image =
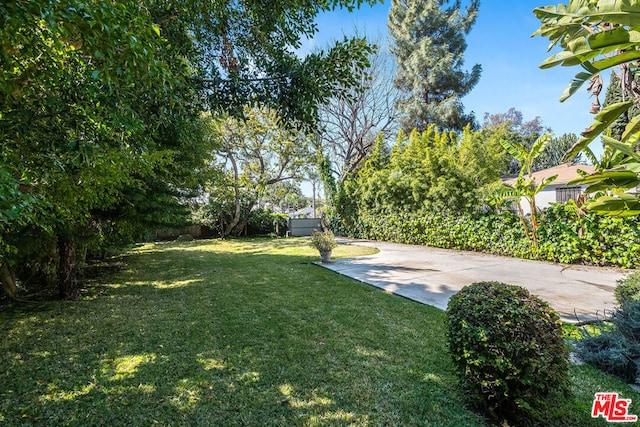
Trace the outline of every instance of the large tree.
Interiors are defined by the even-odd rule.
[[[363,3],[359,0],[311,1],[284,0],[276,3],[262,0],[230,1],[126,0],[118,1],[78,0],[33,0],[0,3],[0,188],[8,189],[0,201],[0,271],[11,293],[15,287],[11,270],[55,246],[61,296],[74,297],[79,245],[102,238],[101,232],[124,222],[149,225],[175,220],[173,213],[180,213],[181,201],[202,183],[204,156],[212,151],[198,137],[203,126],[199,115],[204,108],[240,116],[248,101],[273,106],[282,116],[312,123],[316,116],[316,105],[341,88],[358,82],[351,72],[366,65],[369,48],[363,39],[344,40],[327,51],[299,58],[294,53],[303,37],[315,34],[314,19],[319,12],[338,6],[351,8]]]
[[[186,2],[179,0],[166,0],[166,11],[162,19],[184,21],[193,35],[202,66],[194,81],[207,87],[207,99],[212,110],[241,116],[245,106],[259,103],[277,111],[284,120],[313,123],[317,116],[317,105],[336,93],[339,88],[350,88],[359,84],[359,71],[367,65],[367,56],[371,50],[364,38],[354,37],[335,42],[330,48],[309,54],[302,58],[295,52],[301,47],[303,38],[312,38],[317,30],[315,19],[320,12],[341,8],[353,9],[364,3],[375,4],[377,0],[283,0],[275,2],[268,0],[216,1],[214,8],[208,0]]]
[[[306,133],[283,125],[275,110],[264,108],[246,108],[244,114],[246,121],[230,116],[215,123],[214,137],[221,137],[221,143],[216,155],[217,166],[224,171],[223,177],[215,183],[218,191],[212,191],[210,197],[210,205],[219,208],[217,215],[224,226],[221,231],[223,236],[240,234],[246,224],[249,215],[270,186],[286,181],[302,179],[303,165],[310,163],[311,154],[309,138]]]
[[[385,47],[386,42],[380,38],[376,41],[377,48],[369,57],[370,65],[361,72],[359,87],[349,89],[336,95],[320,106],[319,112],[320,138],[323,152],[329,159],[338,184],[342,183],[349,174],[353,174],[362,164],[370,152],[377,137],[381,133],[386,141],[398,131],[397,112],[394,105],[398,97],[398,91],[392,83],[395,70],[393,58]]]
[[[0,81],[0,167],[10,171],[2,176],[17,182],[21,192],[34,195],[42,207],[36,221],[26,224],[14,220],[5,225],[3,239],[12,248],[0,255],[2,264],[11,268],[33,249],[35,243],[48,241],[57,246],[58,272],[61,296],[70,297],[75,295],[76,249],[81,238],[91,234],[93,210],[106,208],[118,201],[123,188],[140,185],[140,180],[172,161],[174,151],[164,146],[166,132],[189,115],[190,106],[183,100],[192,95],[181,66],[168,61],[162,48],[165,42],[146,7],[135,1],[122,1],[114,4],[96,1],[67,0],[57,1],[9,2],[0,7],[3,22],[0,28],[2,74]]]
[[[415,128],[423,132],[429,125],[434,124],[443,129],[461,129],[474,121],[473,117],[464,113],[461,97],[468,93],[478,83],[482,67],[476,63],[469,72],[464,70],[463,54],[467,47],[465,39],[477,17],[479,0],[472,0],[464,10],[460,1],[434,0],[392,0],[388,23],[390,33],[393,39],[391,50],[397,59],[398,70],[395,81],[396,86],[407,95],[398,102],[404,129],[408,131]],[[447,3],[451,3],[449,7],[445,7]]]

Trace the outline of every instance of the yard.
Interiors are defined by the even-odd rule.
[[[9,426],[30,425],[166,425],[230,426],[235,425],[396,425],[473,426],[487,423],[466,406],[445,347],[445,317],[442,311],[397,297],[312,265],[318,254],[301,239],[272,240],[258,239],[151,244],[135,247],[124,259],[126,267],[86,286],[81,300],[33,302],[0,306],[0,424]],[[629,413],[640,414],[640,396],[618,380],[587,366],[572,366],[573,396],[559,396],[547,411],[548,425],[579,426],[609,424],[589,416],[595,392],[617,391],[634,400]],[[355,256],[372,249],[340,245],[333,256]]]

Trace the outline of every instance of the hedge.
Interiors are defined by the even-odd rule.
[[[345,236],[452,249],[475,251],[513,257],[556,262],[634,268],[640,265],[640,232],[637,219],[578,214],[574,204],[555,204],[543,211],[539,218],[540,223],[538,249],[534,248],[527,238],[517,215],[508,212],[487,214],[482,216],[464,215],[454,215],[436,212],[413,212],[378,214],[360,214],[356,224],[344,224],[339,217],[333,218],[334,232]]]

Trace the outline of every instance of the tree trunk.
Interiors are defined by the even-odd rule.
[[[69,240],[60,238],[58,242],[59,254],[60,260],[58,270],[58,286],[60,297],[64,299],[72,299],[76,297],[77,293],[77,285],[76,278],[77,270],[76,247],[74,242]]]
[[[239,201],[237,202],[238,206],[236,208],[234,216],[230,223],[225,228],[223,237],[229,236],[230,235],[234,235],[234,231],[240,222],[241,218],[240,214]]]
[[[4,292],[12,299],[17,299],[17,287],[15,277],[7,265],[3,263],[0,266],[0,281],[2,284]]]
[[[525,233],[526,236],[528,240],[532,240],[529,231],[529,227],[526,221],[525,215],[519,199],[516,201],[518,210],[518,215],[520,219],[520,221],[524,229]]]
[[[241,209],[240,195],[239,188],[239,172],[236,160],[229,149],[228,158],[231,162],[234,172],[234,183],[233,187],[234,191],[234,201],[235,205],[234,216],[232,220],[223,231],[223,238],[231,234],[240,221]]]
[[[537,231],[539,227],[537,219],[537,209],[535,201],[535,196],[533,196],[529,201],[531,212],[530,217],[531,215],[532,231],[533,242],[533,246],[536,251],[538,247],[537,238]]]

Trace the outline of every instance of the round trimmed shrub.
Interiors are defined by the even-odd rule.
[[[450,298],[447,311],[447,337],[448,349],[471,399],[496,421],[507,421],[521,425],[535,417],[550,392],[568,390],[568,351],[564,343],[559,317],[548,304],[521,287],[495,282],[479,282],[466,287]]]

